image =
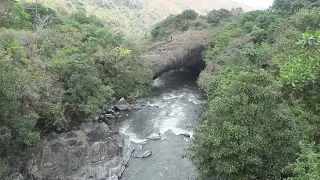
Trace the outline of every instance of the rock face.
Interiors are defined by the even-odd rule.
[[[207,41],[211,35],[210,31],[204,30],[199,31],[193,30],[174,36],[172,41],[167,41],[159,42],[152,45],[148,53],[142,56],[142,58],[149,67],[153,74],[154,79],[163,73],[171,70],[178,69],[185,67],[189,68],[194,66],[198,64],[203,64],[203,57]]]
[[[26,173],[29,178],[39,180],[54,180],[61,179],[76,180],[99,179],[118,179],[122,174],[134,150],[134,145],[130,142],[129,138],[119,133],[110,131],[107,125],[103,124],[83,124],[81,130],[73,131],[60,135],[45,146],[40,153],[36,154],[32,160],[28,164]]]

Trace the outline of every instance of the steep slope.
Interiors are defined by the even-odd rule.
[[[82,4],[89,14],[94,14],[105,21],[111,29],[118,33],[122,33],[127,36],[136,37],[143,37],[148,35],[148,30],[156,23],[161,21],[171,14],[177,14],[186,9],[193,9],[201,14],[205,14],[211,10],[223,8],[230,9],[234,7],[242,7],[246,12],[254,9],[247,5],[242,4],[232,0],[196,0],[198,1],[190,0],[119,0],[39,0],[39,3],[42,3],[61,12],[71,12],[78,7],[76,5]],[[34,3],[34,0],[24,0],[27,2]]]

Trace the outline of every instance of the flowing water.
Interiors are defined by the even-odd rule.
[[[198,88],[196,82],[196,75],[187,71],[170,71],[162,75],[154,81],[154,89],[149,96],[138,100],[138,103],[145,104],[140,110],[132,112],[121,124],[121,132],[129,136],[134,143],[141,144],[144,150],[152,150],[152,156],[145,158],[131,158],[123,175],[121,180],[185,180],[192,179],[196,176],[195,169],[191,162],[187,159],[183,158],[185,151],[190,144],[190,139],[179,134],[190,135],[192,139],[193,132],[193,128],[201,122],[204,103],[203,93]],[[147,136],[153,133],[161,133],[161,140],[147,140]]]

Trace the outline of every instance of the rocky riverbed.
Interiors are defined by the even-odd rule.
[[[188,147],[193,134],[192,130],[202,119],[202,113],[204,101],[201,91],[197,88],[194,77],[190,72],[184,71],[171,71],[161,76],[154,81],[154,89],[150,96],[142,98],[138,98],[135,105],[129,103],[124,99],[120,99],[119,102],[112,106],[105,107],[99,112],[91,117],[92,123],[87,123],[83,124],[76,130],[60,134],[51,134],[48,138],[47,144],[37,153],[33,157],[28,163],[24,174],[28,179],[49,180],[65,179],[76,180],[103,180],[115,180],[119,179],[128,180],[142,180],[193,179],[195,176],[195,169],[189,160],[183,158],[183,154]],[[18,174],[16,180],[25,179]],[[115,127],[119,128],[118,132]]]
[[[193,128],[199,124],[202,120],[203,110],[205,101],[202,93],[198,88],[196,84],[196,76],[190,72],[184,70],[182,71],[174,71],[168,72],[162,75],[154,81],[154,90],[146,97],[137,99],[137,103],[146,104],[146,106],[142,106],[140,110],[129,112],[129,116],[123,118],[120,124],[120,132],[129,136],[131,140],[140,145],[140,150],[134,151],[134,156],[139,158],[131,158],[120,180],[193,180],[196,176],[195,168],[192,163],[187,159],[183,157],[193,138]]]

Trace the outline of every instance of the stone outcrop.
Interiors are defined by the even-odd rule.
[[[178,69],[185,67],[190,67],[199,64],[203,63],[203,57],[205,53],[205,49],[208,39],[210,39],[211,34],[206,30],[198,31],[194,30],[190,31],[174,36],[171,41],[165,41],[154,44],[150,49],[148,53],[143,56],[142,57],[149,66],[153,74],[153,78],[156,78],[163,73],[171,70]]]
[[[56,180],[61,179],[76,180],[99,179],[118,179],[122,174],[134,150],[134,145],[130,142],[129,138],[119,133],[110,131],[106,124],[100,123],[102,124],[83,124],[80,130],[76,131],[72,131],[64,134],[58,135],[54,139],[49,141],[47,145],[28,163],[26,173],[29,178],[36,180]]]

